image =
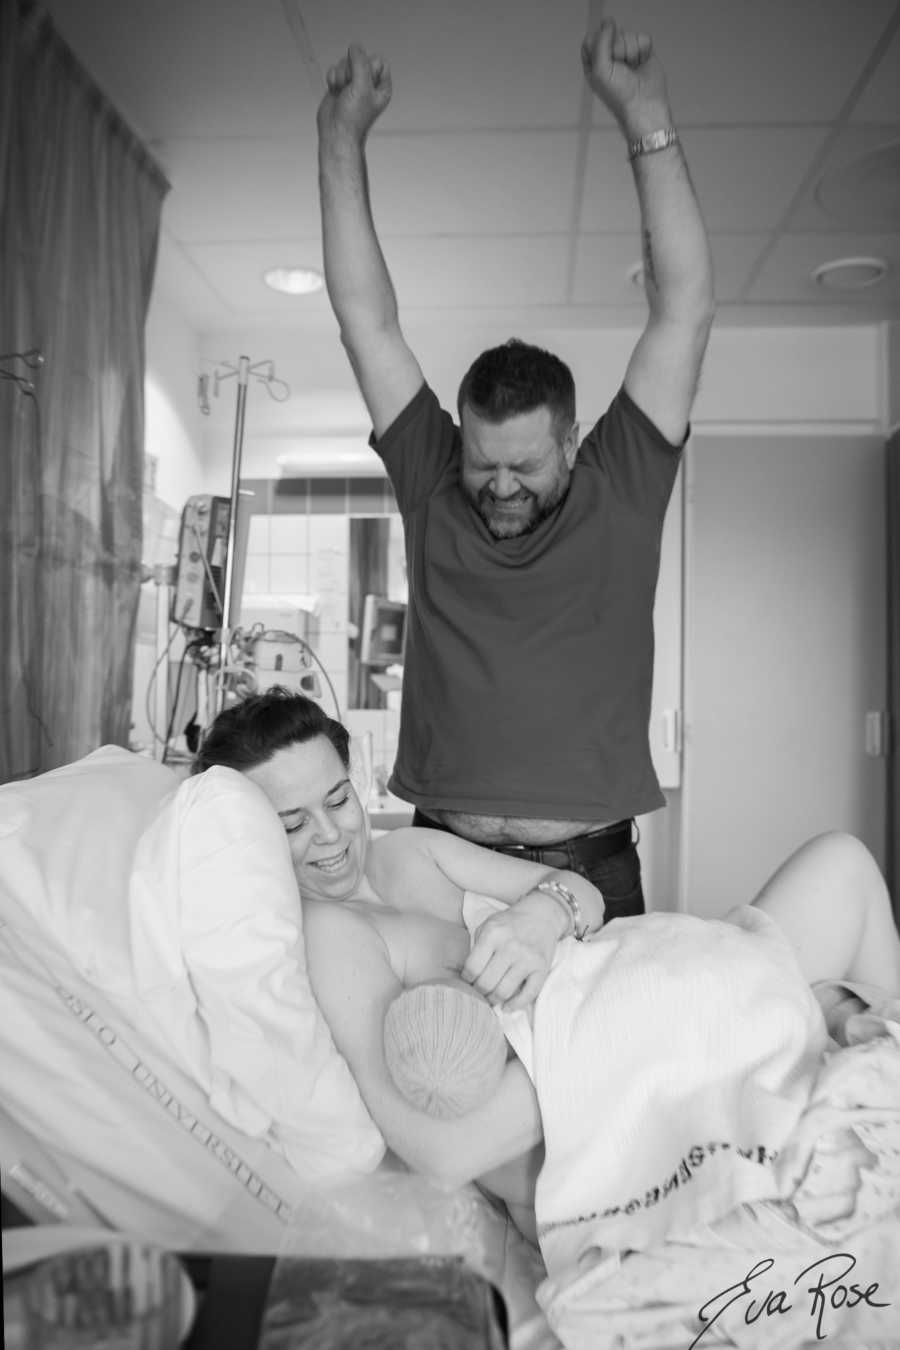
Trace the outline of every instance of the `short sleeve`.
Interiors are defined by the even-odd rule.
[[[679,467],[683,448],[689,434],[689,429],[681,445],[672,445],[622,386],[607,411],[585,438],[579,450],[579,457],[584,463],[597,465],[606,476],[613,491],[620,500],[661,520],[665,513]]]
[[[450,415],[442,409],[434,392],[427,384],[423,384],[411,401],[380,438],[370,437],[370,445],[381,458],[393,488],[402,515],[408,516],[446,480],[457,472],[460,444],[459,432]]]

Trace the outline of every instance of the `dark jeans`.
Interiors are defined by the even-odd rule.
[[[531,847],[525,852],[500,846],[485,845],[496,851],[540,862],[551,868],[565,868],[585,877],[602,892],[605,903],[605,924],[614,918],[643,914],[645,910],[645,902],[642,888],[640,859],[633,841],[611,856],[593,861],[590,866],[585,866],[579,859],[579,837],[544,848]],[[429,818],[416,808],[411,825],[454,833],[447,826]]]

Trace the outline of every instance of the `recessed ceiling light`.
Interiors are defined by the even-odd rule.
[[[266,271],[263,278],[267,286],[277,291],[293,295],[311,294],[321,289],[324,283],[321,273],[314,269],[302,267],[276,267]]]
[[[851,291],[865,289],[879,283],[889,271],[889,264],[885,259],[874,257],[848,257],[830,261],[816,268],[812,275],[816,284],[828,290],[841,291]]]

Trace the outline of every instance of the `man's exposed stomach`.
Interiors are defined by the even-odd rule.
[[[444,825],[453,832],[475,843],[489,845],[519,844],[539,846],[555,843],[604,827],[615,822],[606,820],[537,819],[508,816],[493,816],[450,810],[428,808],[425,814],[438,823]]]

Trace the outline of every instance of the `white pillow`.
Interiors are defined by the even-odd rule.
[[[0,1117],[0,1175],[33,1218],[72,1223],[90,1215],[172,1247],[208,1250],[224,1244],[234,1250],[278,1250],[302,1188],[298,1178],[265,1139],[252,1140],[217,1117],[201,1088],[176,1066],[168,1053],[156,1053],[123,1012],[134,1000],[106,999],[97,985],[129,990],[128,886],[138,840],[178,781],[171,769],[118,747],[106,746],[77,762],[32,779],[0,786],[0,1063],[3,1083]]]
[[[383,1156],[384,1144],[364,1105],[348,1067],[336,1049],[307,979],[300,903],[286,834],[267,797],[254,782],[232,769],[217,766],[180,784],[138,842],[128,899],[131,989],[107,989],[120,1001],[130,993],[130,1015],[141,1030],[203,1086],[218,1114],[247,1135],[268,1135],[300,1176],[315,1182],[373,1169]]]
[[[300,906],[284,828],[259,787],[233,770],[218,768],[180,783],[171,769],[112,745],[39,778],[0,787],[0,932],[5,919],[15,935],[25,924],[56,962],[56,979],[97,994],[138,1038],[137,1045],[196,1085],[224,1122],[245,1137],[255,1137],[286,1157],[295,1176],[306,1181],[358,1174],[375,1168],[384,1151],[382,1138],[368,1115],[348,1068],[334,1046],[306,979]],[[23,1093],[41,1092],[42,1071],[39,1056],[30,1069],[23,1062]],[[4,1041],[3,1052],[19,1053],[13,1041]]]
[[[89,974],[101,959],[94,945],[99,941],[104,952],[127,947],[125,896],[137,839],[154,816],[160,801],[174,789],[178,781],[172,769],[117,746],[105,746],[78,761],[39,776],[0,787],[0,885],[6,894],[16,899],[43,929],[55,934],[78,968]],[[102,901],[102,929],[97,924],[97,902]]]

